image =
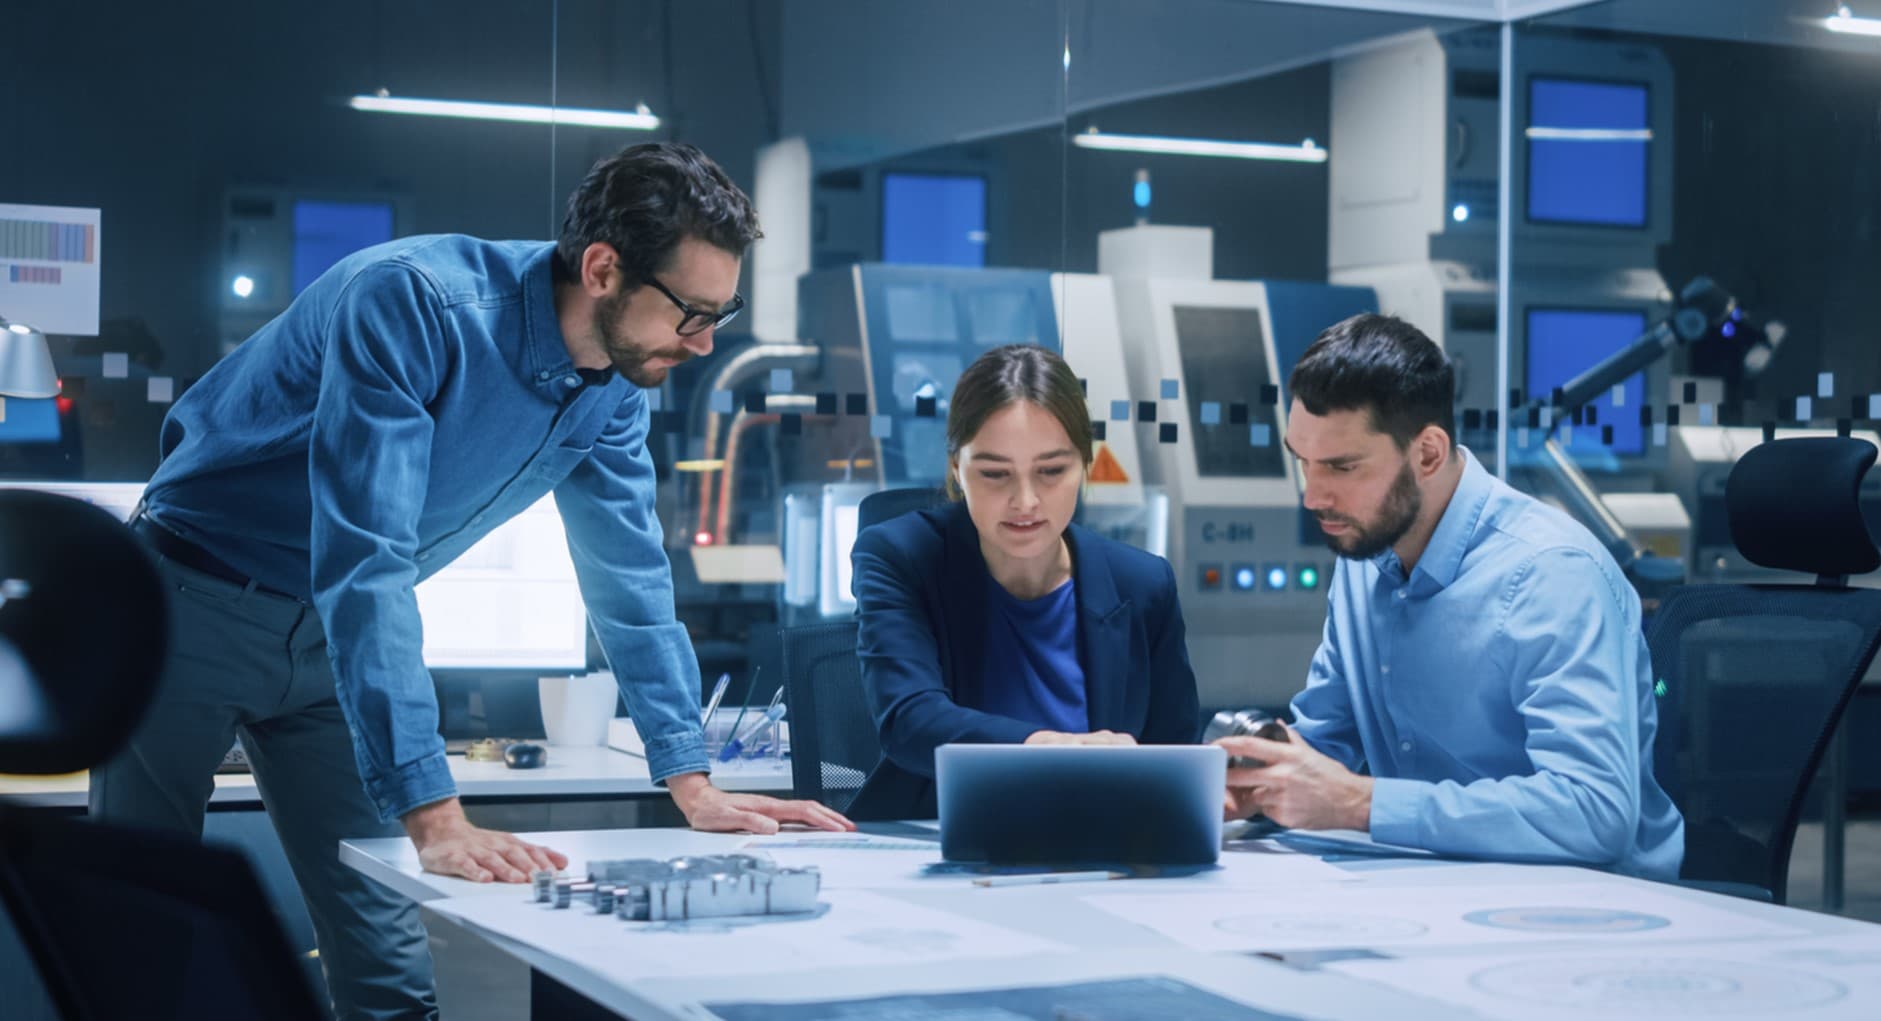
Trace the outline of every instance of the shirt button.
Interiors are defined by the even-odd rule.
[[[470,520],[470,525],[479,525],[484,519],[484,514],[478,514],[473,516]]]
[[[580,385],[580,378],[575,375],[564,376],[563,382],[565,386],[572,388]]]
[[[1403,600],[1407,598],[1407,592],[1402,589],[1395,591],[1395,597],[1399,600]]]
[[[1391,668],[1389,664],[1381,665],[1381,672],[1384,674],[1388,674],[1391,672]]]
[[[430,556],[430,552],[420,552],[416,554],[415,560],[422,562],[428,560]]]
[[[1411,751],[1413,747],[1413,743],[1409,741],[1403,741],[1400,745],[1401,750],[1407,752]]]

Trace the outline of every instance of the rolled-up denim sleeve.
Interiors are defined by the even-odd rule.
[[[417,581],[418,523],[427,488],[434,422],[425,405],[448,370],[447,336],[437,300],[422,277],[408,267],[384,263],[362,272],[345,287],[325,327],[321,381],[310,437],[310,540],[313,601],[325,627],[338,700],[350,726],[355,757],[364,786],[384,819],[396,819],[415,808],[456,794],[439,732],[435,689],[422,657],[422,627],[414,590]]]
[[[657,782],[679,773],[710,772],[700,722],[699,664],[685,627],[676,620],[671,572],[655,507],[655,471],[646,446],[649,418],[645,394],[635,390],[623,404],[588,456],[554,491],[591,624],[626,699],[630,716],[644,741],[651,777]]]
[[[1506,652],[1511,696],[1524,722],[1530,774],[1470,782],[1377,779],[1369,822],[1375,839],[1437,851],[1517,861],[1564,861],[1600,866],[1619,861],[1628,850],[1639,822],[1640,760],[1638,680],[1633,669],[1641,639],[1629,598],[1586,552],[1569,548],[1544,551],[1513,579],[1502,612],[1500,643]]]

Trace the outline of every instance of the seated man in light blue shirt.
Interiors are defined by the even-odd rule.
[[[1288,380],[1292,399],[1286,442],[1304,477],[1304,500],[1341,560],[1331,581],[1327,622],[1304,689],[1293,701],[1295,742],[1226,738],[1230,752],[1267,765],[1229,771],[1229,810],[1236,817],[1258,810],[1285,827],[1366,829],[1378,841],[1498,860],[1577,863],[1655,879],[1676,878],[1683,852],[1683,821],[1650,768],[1657,717],[1639,601],[1615,561],[1581,524],[1497,480],[1453,440],[1454,372],[1436,345],[1413,326],[1393,318],[1362,314],[1326,329],[1305,352]]]

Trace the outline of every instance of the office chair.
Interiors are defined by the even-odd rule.
[[[1686,820],[1686,851],[1680,879],[1715,889],[1785,902],[1790,853],[1808,789],[1844,711],[1881,644],[1881,590],[1849,587],[1847,577],[1874,571],[1881,558],[1859,512],[1860,479],[1877,458],[1873,445],[1846,437],[1781,439],[1751,448],[1735,465],[1726,484],[1726,504],[1732,540],[1746,558],[1759,566],[1817,576],[1813,584],[1691,585],[1674,590],[1655,616],[1648,639],[1660,701],[1660,728],[1654,752],[1655,770]]]
[[[927,487],[908,487],[882,490],[865,496],[858,507],[858,531],[905,514],[938,506],[949,502],[944,490]]]
[[[857,624],[852,619],[838,622],[781,629],[780,633],[790,725],[793,797],[818,801],[840,812],[846,810],[867,777],[883,757],[875,723],[866,704],[857,654]]]
[[[0,897],[61,1016],[70,1019],[256,1017],[314,1020],[323,1016],[244,857],[177,835],[56,817],[0,803]],[[31,490],[0,491],[0,772],[55,774],[93,767],[115,753],[131,735],[157,689],[169,637],[166,587],[135,535],[108,513],[79,501]]]

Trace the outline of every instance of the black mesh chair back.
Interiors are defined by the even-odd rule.
[[[0,804],[0,899],[60,1016],[74,1021],[127,1018],[319,1018],[323,1015],[246,858],[178,835],[48,816],[43,811]],[[108,513],[77,500],[26,490],[4,490],[0,503],[0,772],[51,774],[91,768],[115,753],[140,721],[158,685],[168,643],[167,588],[136,536]]]
[[[793,795],[798,798],[815,800],[843,812],[883,756],[876,728],[865,699],[857,653],[857,623],[851,619],[839,622],[788,628],[780,632],[791,738]]]
[[[867,495],[858,506],[858,531],[879,523],[911,512],[928,509],[949,502],[943,490],[933,488],[919,487],[887,489]]]
[[[1861,477],[1877,457],[1873,445],[1846,437],[1778,440],[1753,448],[1735,466],[1726,487],[1733,540],[1745,556],[1761,566],[1818,575],[1813,584],[1693,585],[1674,590],[1656,615],[1648,638],[1661,710],[1654,770],[1685,818],[1687,840],[1682,879],[1753,886],[1784,903],[1790,853],[1807,792],[1845,709],[1881,644],[1881,590],[1850,588],[1846,578],[1875,569],[1881,558],[1861,519],[1857,501]]]
[[[325,1017],[247,860],[234,850],[206,846],[188,836],[48,816],[35,810],[0,805],[0,900],[17,927],[57,1009],[66,1019],[168,1019],[257,1018],[312,1021]]]

